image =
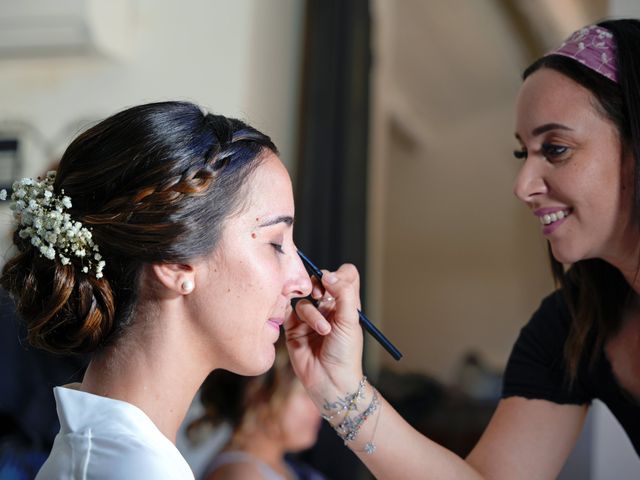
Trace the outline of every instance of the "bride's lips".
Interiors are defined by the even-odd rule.
[[[275,329],[279,331],[280,327],[284,322],[284,318],[280,317],[273,317],[268,319],[267,323],[274,327]]]

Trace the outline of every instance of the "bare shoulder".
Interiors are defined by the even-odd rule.
[[[250,462],[237,462],[235,463],[231,463],[221,466],[207,476],[204,480],[263,480],[263,477],[258,467],[254,464]]]

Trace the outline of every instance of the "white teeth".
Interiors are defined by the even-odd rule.
[[[570,214],[570,210],[561,210],[556,212],[544,215],[540,217],[540,222],[544,225],[548,225],[562,219],[566,217]]]

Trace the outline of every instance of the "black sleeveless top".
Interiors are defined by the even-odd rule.
[[[624,391],[617,383],[610,364],[602,348],[598,351],[595,360],[591,365],[586,357],[580,361],[575,382],[570,388],[567,380],[566,369],[563,353],[564,345],[570,330],[570,314],[561,292],[557,291],[544,299],[528,324],[523,327],[511,353],[504,376],[502,398],[518,396],[530,399],[542,399],[561,404],[570,404],[583,405],[597,398],[606,405],[617,419],[628,435],[636,451],[640,457],[640,404]]]

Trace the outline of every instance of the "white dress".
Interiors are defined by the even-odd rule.
[[[100,396],[65,387],[55,387],[54,391],[61,428],[55,439],[51,454],[37,475],[36,480],[133,480],[148,479],[193,480],[194,476],[189,466],[172,442],[162,434],[145,413],[137,407],[129,403]]]

